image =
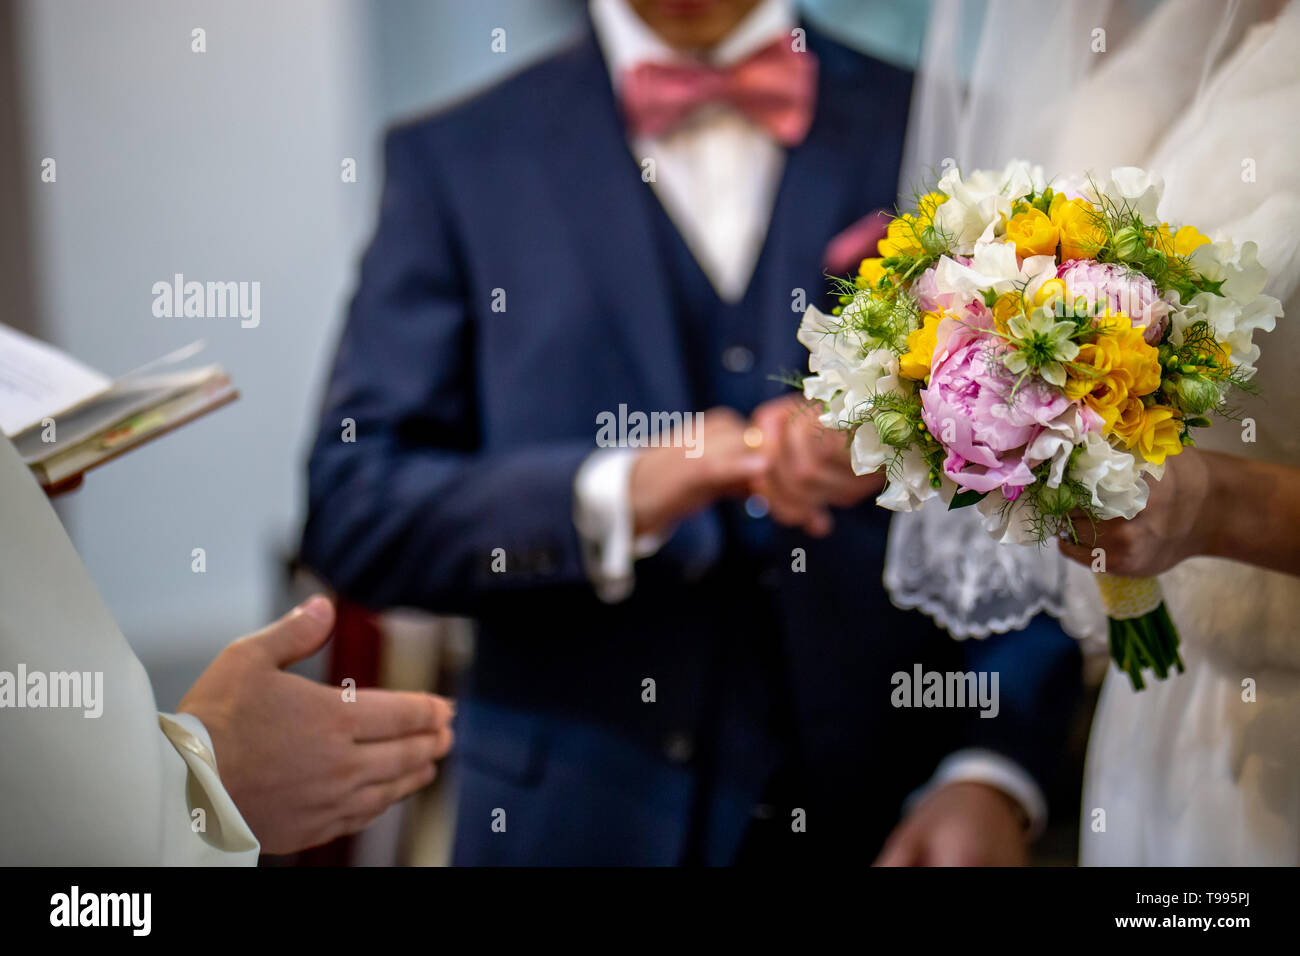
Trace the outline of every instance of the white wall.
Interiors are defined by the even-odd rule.
[[[303,466],[320,393],[362,247],[373,225],[380,177],[378,136],[392,117],[432,105],[523,66],[569,34],[581,6],[569,0],[540,2],[257,0],[21,0],[18,10],[28,190],[35,232],[39,327],[48,339],[108,373],[119,374],[198,337],[209,340],[207,356],[227,366],[242,394],[240,401],[96,472],[59,508],[100,590],[152,675],[160,704],[171,707],[217,649],[279,613],[278,559],[293,552],[302,516]],[[154,318],[151,285],[180,271],[189,279],[261,282],[260,327],[245,330],[233,319]],[[508,54],[490,53],[490,30],[500,24],[508,30]],[[38,171],[45,156],[57,162],[57,183],[41,184]],[[341,182],[342,158],[358,159],[359,183]],[[206,29],[207,53],[191,52],[191,29]],[[206,549],[206,574],[191,572],[193,548]]]
[[[76,543],[120,625],[152,671],[191,670],[233,637],[257,626],[273,609],[273,551],[291,546],[299,515],[299,479],[306,429],[357,253],[370,219],[377,182],[366,55],[360,6],[338,1],[113,2],[24,2],[20,18],[29,169],[48,156],[57,162],[57,183],[31,185],[42,330],[53,342],[114,375],[201,336],[209,341],[208,355],[227,366],[244,395],[241,401],[95,473],[63,509]],[[231,319],[161,319],[153,317],[151,285],[177,272],[197,280],[260,280],[263,310],[259,327],[244,329]],[[345,155],[361,162],[361,183],[345,186],[338,175]],[[207,30],[207,53],[190,52],[193,27]],[[206,549],[207,573],[191,573],[191,550]],[[170,704],[180,688],[159,686],[159,699]]]

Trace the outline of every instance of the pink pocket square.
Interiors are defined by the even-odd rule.
[[[860,219],[834,237],[827,246],[823,258],[824,269],[830,274],[837,275],[856,273],[862,259],[876,256],[878,240],[884,237],[891,217],[885,210],[877,210]]]

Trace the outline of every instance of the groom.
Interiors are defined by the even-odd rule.
[[[1055,631],[959,643],[890,604],[880,581],[889,514],[872,503],[881,480],[849,473],[841,440],[824,437],[773,376],[806,367],[795,334],[802,302],[822,299],[824,250],[867,211],[893,205],[910,91],[907,73],[844,48],[797,20],[787,0],[592,0],[592,29],[575,45],[464,104],[390,133],[381,217],[339,348],[310,465],[310,506],[303,555],[346,595],[376,607],[411,605],[477,619],[477,652],[458,721],[460,787],[455,862],[465,864],[723,864],[883,858],[886,863],[1017,862],[1044,813],[1041,784],[1058,749],[1078,673],[1077,652]],[[901,687],[916,674],[969,672],[998,683],[997,716],[916,694]],[[683,425],[632,447],[597,447],[601,423],[637,414]]]

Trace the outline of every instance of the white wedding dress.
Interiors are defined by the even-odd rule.
[[[1300,865],[1300,579],[1223,559],[1197,558],[1185,561],[1161,578],[1168,607],[1181,635],[1186,672],[1138,692],[1113,668],[1106,680],[1089,743],[1081,825],[1081,862],[1091,865]],[[1283,299],[1287,311],[1273,332],[1255,337],[1261,348],[1257,396],[1237,402],[1256,428],[1256,442],[1244,443],[1242,425],[1220,420],[1197,440],[1200,447],[1300,467],[1300,297],[1296,296],[1300,226],[1300,138],[1295,127],[1300,110],[1300,6],[1293,2],[1275,21],[1253,26],[1213,73],[1199,95],[1141,164],[1166,176],[1167,187],[1161,210],[1163,217],[1259,244],[1261,261],[1271,272],[1267,291]],[[1160,37],[1142,37],[1149,56],[1159,55]]]
[[[1240,424],[1221,420],[1197,437],[1200,447],[1300,467],[1300,194],[1300,57],[1300,1],[1165,0],[1152,12],[1137,3],[1078,0],[1045,8],[1015,0],[991,0],[969,85],[954,80],[961,0],[937,0],[912,115],[907,174],[938,166],[950,155],[966,168],[1001,166],[1011,157],[1040,161],[1051,174],[1138,164],[1166,177],[1162,218],[1259,244],[1259,258],[1269,271],[1267,292],[1283,300],[1287,311],[1273,332],[1257,334],[1259,396],[1234,402],[1254,423],[1256,441],[1246,444]],[[1136,692],[1112,666],[1105,682],[1089,745],[1082,810],[1080,861],[1089,865],[1300,864],[1300,579],[1221,559],[1195,558],[1161,576],[1168,607],[1181,635],[1186,672]],[[1088,574],[1051,551],[991,545],[971,513],[927,509],[895,517],[885,575],[895,601],[927,612],[961,638],[1022,626],[1029,612],[1053,612],[1074,635],[1094,639],[1105,631]],[[1105,24],[1105,50],[1080,58],[1080,41]],[[1008,61],[1042,80],[1027,87],[1005,74]]]

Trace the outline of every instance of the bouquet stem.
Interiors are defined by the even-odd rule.
[[[1165,605],[1157,579],[1128,577],[1120,575],[1098,574],[1097,581],[1103,604],[1109,619],[1109,639],[1111,656],[1119,668],[1127,674],[1135,690],[1145,689],[1142,671],[1149,667],[1159,679],[1166,679],[1173,667],[1181,674],[1185,668],[1178,651],[1179,637]]]

